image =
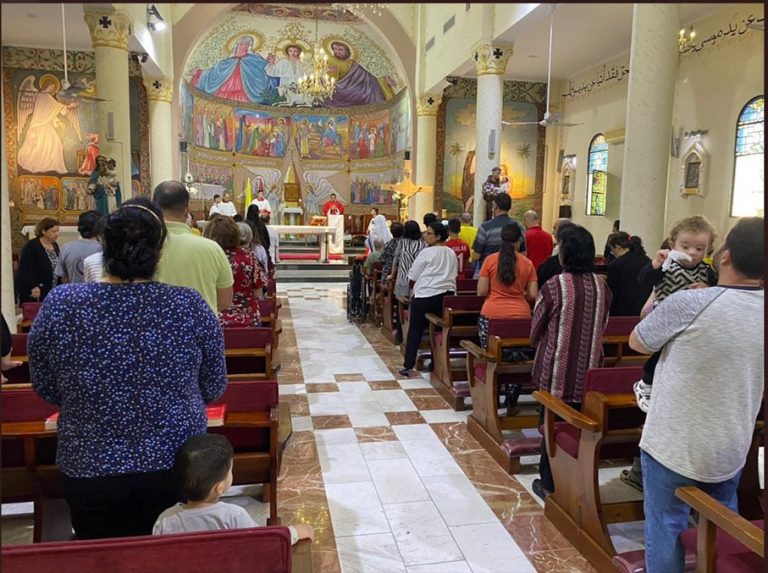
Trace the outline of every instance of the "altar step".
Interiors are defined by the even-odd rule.
[[[345,260],[333,261],[329,263],[321,263],[316,260],[292,260],[288,261],[284,260],[276,265],[277,284],[286,283],[308,282],[317,283],[345,283],[349,281],[349,275],[351,268]]]

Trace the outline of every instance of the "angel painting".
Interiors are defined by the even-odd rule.
[[[78,103],[75,99],[65,102],[59,101],[56,97],[61,87],[60,81],[53,74],[44,74],[39,81],[39,91],[35,86],[35,75],[29,75],[22,82],[17,96],[18,130],[19,148],[17,158],[18,165],[31,173],[53,172],[63,174],[68,172],[64,159],[64,144],[56,128],[63,127],[65,118],[80,142],[82,140],[77,112]]]

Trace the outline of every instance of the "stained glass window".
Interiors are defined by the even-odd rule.
[[[586,215],[605,215],[605,199],[607,183],[607,171],[608,149],[607,143],[603,134],[596,134],[589,144],[587,174],[588,178],[587,183]]]
[[[731,208],[730,217],[759,216],[764,216],[764,96],[758,96],[746,104],[739,115],[736,132],[734,180],[732,192]]]

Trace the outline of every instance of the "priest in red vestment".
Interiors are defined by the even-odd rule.
[[[325,216],[332,215],[344,215],[344,205],[338,201],[335,193],[331,193],[330,200],[326,202],[323,206],[322,211]]]
[[[330,200],[324,204],[322,209],[323,213],[327,218],[327,225],[334,229],[334,233],[333,238],[329,245],[329,254],[333,254],[338,255],[343,254],[343,248],[344,244],[343,240],[344,232],[344,205],[338,201],[335,193],[331,193]]]

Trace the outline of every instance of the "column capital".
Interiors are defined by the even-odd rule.
[[[166,78],[155,78],[147,76],[143,76],[143,82],[147,92],[148,101],[155,101],[167,103],[171,103],[173,96],[173,82]]]
[[[428,93],[418,96],[417,101],[417,116],[436,116],[442,99],[442,94],[430,94]]]
[[[133,22],[132,18],[123,11],[115,10],[93,10],[86,8],[84,18],[89,30],[94,48],[103,47],[112,47],[128,51],[129,39],[132,34],[132,26]]]
[[[497,75],[502,75],[505,73],[507,64],[513,53],[513,45],[505,43],[492,42],[488,40],[481,40],[472,47],[472,57],[476,63],[477,76],[490,74]]]

